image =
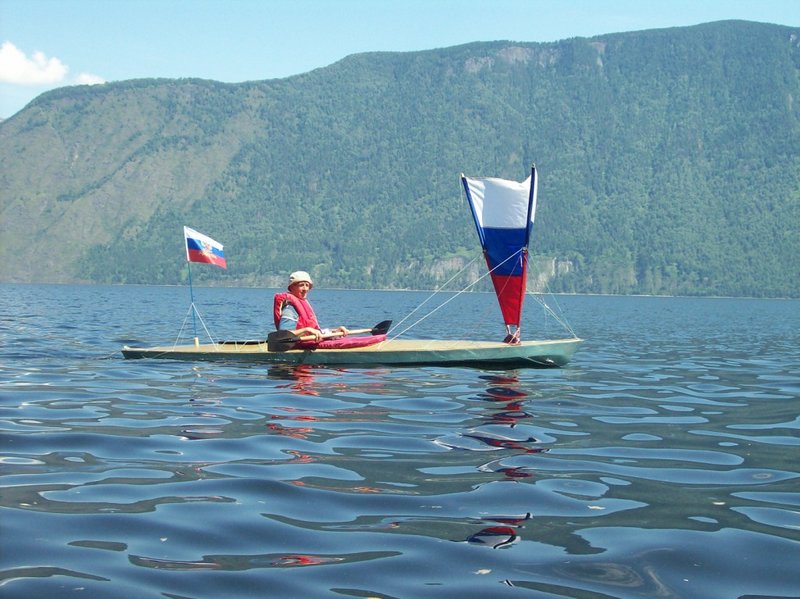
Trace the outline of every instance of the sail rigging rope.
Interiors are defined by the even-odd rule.
[[[190,314],[195,314],[200,321],[203,328],[206,334],[216,350],[217,344],[207,327],[205,321],[193,301],[192,302],[183,322],[173,345],[173,350],[177,346],[179,342],[183,337],[183,332],[187,325]]]
[[[462,294],[470,290],[487,277],[506,263],[521,254],[527,248],[521,248],[483,275],[456,293],[448,299],[399,332],[391,336],[390,340],[396,339],[412,329]],[[544,311],[548,314],[575,338],[579,338],[563,317],[563,311],[554,296],[546,282],[547,293],[553,298],[559,313],[551,308],[540,295],[526,290],[526,295],[531,297],[543,307]],[[437,289],[407,315],[401,319],[394,328],[396,330],[417,311],[441,292],[448,285],[472,265],[480,256],[476,256],[441,286]]]
[[[468,285],[451,297],[398,333],[392,336],[390,340],[394,340],[407,332],[416,326],[462,294],[470,290],[504,264],[522,252],[524,248],[512,254],[505,260],[497,265],[494,269],[488,271],[483,275]],[[425,300],[410,313],[401,320],[398,325],[403,323],[413,314],[436,295],[440,293],[442,289],[456,278],[477,260],[477,256],[472,260],[448,280],[445,284],[435,291]]]
[[[447,281],[437,289],[407,315],[401,319],[395,327],[395,330],[423,306],[441,292],[442,289],[448,285],[470,267],[480,257],[477,256],[471,260]],[[401,331],[390,338],[395,339],[407,332],[416,326],[421,322],[437,311],[447,303],[482,280],[487,275],[484,275],[451,298]]]
[[[578,338],[578,337],[574,330],[563,317],[563,311],[555,298],[555,295],[550,290],[547,285],[548,293],[552,298],[558,309],[558,313],[551,308],[543,299],[540,294],[536,294],[531,292],[527,292],[527,295],[542,306],[545,312],[547,313],[571,334],[573,338]]]

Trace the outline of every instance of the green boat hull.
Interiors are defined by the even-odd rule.
[[[496,368],[500,369],[561,367],[567,364],[582,340],[577,338],[555,340],[525,341],[517,345],[510,345],[500,342],[429,340],[392,340],[366,347],[347,349],[292,350],[283,352],[269,352],[266,342],[183,345],[165,347],[137,348],[125,346],[121,351],[126,359],[167,359],[189,361],[228,361],[252,363],[364,367],[381,366],[464,366]]]

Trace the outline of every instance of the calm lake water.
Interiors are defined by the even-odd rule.
[[[798,597],[800,586],[800,302],[720,299],[557,297],[574,331],[586,340],[569,367],[552,370],[493,371],[463,368],[292,369],[247,365],[124,360],[118,350],[123,344],[172,344],[183,323],[191,331],[186,288],[0,285],[0,594],[4,597],[383,597],[666,597]],[[217,338],[263,337],[269,326],[272,290],[201,288],[194,295],[206,325]],[[425,293],[314,291],[312,299],[325,325],[370,326],[388,317],[398,322],[429,296]],[[408,332],[409,337],[499,338],[498,311],[490,294],[464,294]],[[526,339],[546,332],[526,324]]]

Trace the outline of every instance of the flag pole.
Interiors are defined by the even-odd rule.
[[[197,334],[196,319],[195,313],[196,309],[193,296],[193,290],[191,270],[191,262],[187,261],[188,276],[190,291],[190,301],[191,303],[190,308],[192,316],[193,329],[194,337],[194,342],[195,346],[199,346],[199,338]]]
[[[198,316],[202,323],[202,318],[197,310],[194,302],[192,276],[191,271],[191,262],[203,262],[216,265],[224,269],[226,268],[226,263],[223,251],[223,245],[207,236],[188,227],[184,226],[184,235],[186,247],[186,254],[191,305],[193,329],[194,335],[194,345],[199,348],[199,338],[197,332],[196,320]]]

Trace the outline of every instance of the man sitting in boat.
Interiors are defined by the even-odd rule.
[[[332,329],[321,329],[311,305],[307,298],[308,294],[313,287],[313,282],[309,274],[304,271],[297,271],[290,274],[288,282],[288,292],[277,293],[274,298],[273,311],[274,322],[277,330],[287,330],[298,336],[313,336],[315,342],[321,341],[323,335],[338,334],[344,337],[349,332],[343,325]]]

